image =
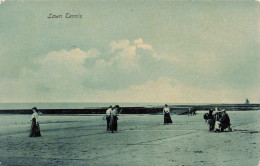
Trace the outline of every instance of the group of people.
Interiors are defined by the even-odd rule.
[[[189,116],[195,116],[196,114],[196,110],[193,108],[189,107],[188,117]]]
[[[204,114],[204,119],[208,122],[210,131],[223,131],[227,129],[229,130],[227,131],[232,131],[229,117],[225,110],[219,111],[217,110],[213,115],[213,109],[210,109],[209,112]],[[117,131],[118,126],[117,124],[118,116],[121,112],[122,110],[119,105],[113,106],[115,107],[109,106],[110,107],[106,110],[106,114],[105,116],[107,123],[107,131],[111,131],[112,133],[116,133]],[[33,113],[31,117],[31,128],[30,137],[40,137],[41,135],[39,121],[39,112],[37,108],[33,107],[32,109]],[[170,109],[166,103],[164,109],[163,107],[164,121],[164,125],[168,124],[173,123],[170,114]],[[190,113],[190,108],[189,111]]]
[[[204,119],[208,122],[209,126],[209,130],[212,131],[218,132],[222,132],[226,130],[228,131],[232,131],[229,115],[227,114],[225,110],[219,111],[216,107],[216,111],[213,115],[213,109],[210,109],[209,112],[204,114]]]
[[[106,115],[107,127],[107,131],[111,131],[112,133],[116,133],[117,131],[117,125],[118,115],[122,112],[120,111],[119,113],[119,109],[120,109],[119,105],[117,105],[113,108],[111,105],[106,111]]]

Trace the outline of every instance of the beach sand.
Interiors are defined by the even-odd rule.
[[[163,125],[163,115],[120,115],[118,123],[118,133],[114,133],[106,132],[106,121],[102,120],[102,116],[54,116],[48,115],[40,116],[41,123],[40,124],[42,137],[28,138],[30,125],[29,122],[10,126],[1,126],[0,131],[0,166],[14,166],[19,165],[23,166],[54,165],[69,165],[73,166],[82,165],[165,165],[195,166],[194,165],[210,166],[229,165],[242,166],[259,166],[260,156],[260,111],[244,112],[228,112],[231,120],[233,132],[227,132],[217,133],[208,131],[208,127],[203,118],[204,111],[199,111],[197,116],[177,115],[172,115],[173,124],[169,125]],[[9,119],[13,119],[11,114]]]

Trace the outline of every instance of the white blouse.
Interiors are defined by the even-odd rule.
[[[39,122],[38,113],[34,112],[31,117],[32,119],[35,118],[36,119],[36,123]]]
[[[113,116],[117,116],[117,109],[113,109],[111,112],[112,117]]]
[[[163,110],[163,113],[170,113],[170,108],[169,107],[165,107]]]
[[[106,110],[106,116],[110,116],[112,109],[110,108]]]

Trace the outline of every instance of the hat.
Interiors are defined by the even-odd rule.
[[[168,106],[166,103],[165,106]]]
[[[33,107],[32,110],[35,110],[37,113],[38,111],[37,107]]]

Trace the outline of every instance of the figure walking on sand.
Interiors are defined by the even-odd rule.
[[[120,108],[119,105],[116,105],[112,111],[111,110],[111,114],[110,118],[111,116],[110,123],[110,129],[112,132],[113,134],[115,132],[116,134],[117,130],[117,124],[118,116],[117,118],[119,109]]]
[[[39,110],[35,107],[32,108],[33,113],[31,117],[32,118],[31,123],[31,131],[29,136],[32,137],[39,137],[41,136],[39,122],[38,111]]]
[[[166,103],[165,106],[163,110],[164,116],[164,124],[168,124],[173,122],[172,121],[170,114],[170,109]]]
[[[106,110],[106,115],[107,127],[107,131],[109,131],[109,128],[111,116],[112,106],[108,106],[110,107]]]

